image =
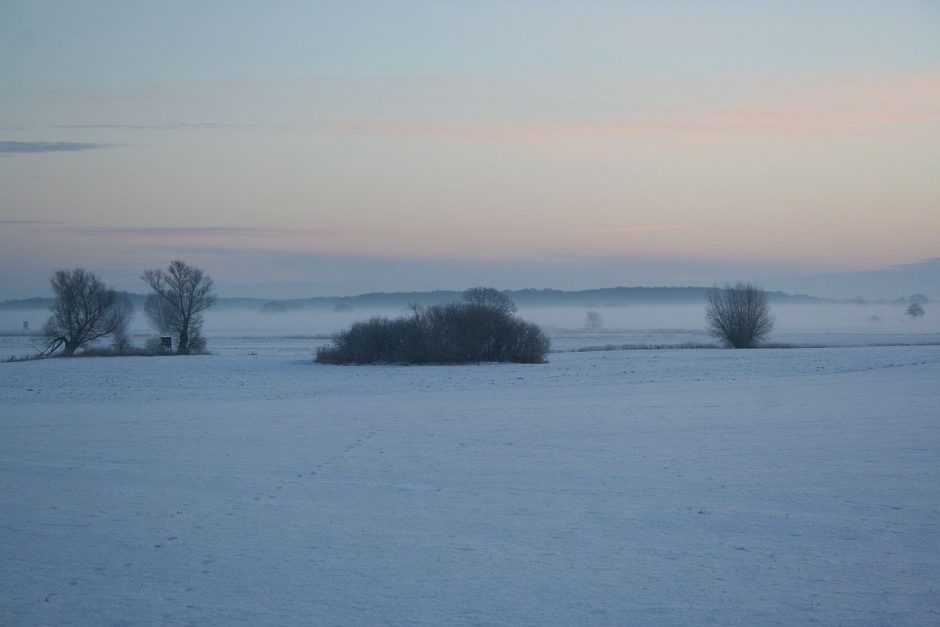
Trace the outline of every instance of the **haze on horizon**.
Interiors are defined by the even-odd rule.
[[[140,272],[181,257],[208,270],[223,295],[293,297],[494,285],[500,288],[548,287],[578,289],[618,285],[703,285],[737,279],[757,279],[772,289],[826,290],[824,277],[896,266],[931,269],[920,292],[935,288],[940,247],[940,185],[940,5],[929,1],[831,2],[446,2],[265,3],[257,2],[71,3],[13,1],[0,7],[0,299],[45,295],[53,270],[81,265],[122,289],[141,291]],[[908,294],[906,284],[859,283],[866,297]]]

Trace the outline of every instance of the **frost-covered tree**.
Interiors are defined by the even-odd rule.
[[[206,345],[200,333],[203,321],[202,312],[214,304],[216,297],[212,290],[213,280],[199,268],[191,266],[180,260],[173,260],[167,269],[148,270],[140,277],[154,290],[145,303],[145,312],[150,323],[158,332],[176,335],[178,339],[177,354],[188,354],[194,350],[202,350]]]
[[[706,311],[706,319],[710,332],[727,346],[735,348],[751,348],[757,346],[764,337],[772,330],[774,321],[769,308],[766,292],[754,284],[739,282],[733,285],[727,284],[722,288],[714,288],[709,293]]]
[[[126,295],[109,288],[92,273],[80,268],[69,271],[65,270],[57,271],[50,280],[55,299],[51,309],[52,315],[43,327],[43,336],[48,341],[41,354],[50,354],[61,347],[64,355],[73,355],[76,350],[94,341],[111,335],[123,337],[133,313],[133,306]]]

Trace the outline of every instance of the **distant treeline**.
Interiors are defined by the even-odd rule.
[[[616,287],[574,291],[546,289],[507,290],[503,292],[520,308],[545,307],[614,307],[649,304],[705,304],[709,288],[693,287]],[[415,303],[425,306],[430,306],[458,301],[461,297],[462,291],[442,291],[414,292],[371,293],[348,297],[322,297],[281,301],[287,304],[310,308],[335,308],[339,306],[368,309],[394,309]],[[801,295],[791,295],[780,292],[772,292],[768,294],[772,301],[780,303],[814,303],[827,302],[827,299]]]
[[[661,304],[672,305],[686,304],[693,305],[707,303],[709,288],[699,287],[614,287],[587,290],[571,291],[552,289],[536,289],[508,290],[504,292],[520,307],[614,307]],[[339,297],[317,297],[294,299],[218,298],[214,309],[251,309],[275,313],[301,309],[314,309],[344,311],[359,309],[399,309],[415,304],[430,306],[458,301],[463,293],[454,289],[422,292],[381,292]],[[871,300],[859,299],[834,299],[772,291],[767,293],[772,304],[821,304],[826,303],[863,304],[908,304],[909,298]],[[52,298],[33,298],[0,302],[0,310],[45,309],[53,303]],[[145,295],[129,294],[135,307],[143,307]]]

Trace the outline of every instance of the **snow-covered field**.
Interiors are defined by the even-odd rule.
[[[216,355],[184,358],[96,358],[0,364],[0,625],[190,624],[194,625],[629,624],[766,624],[937,625],[940,613],[940,346],[756,350],[676,350],[555,353],[549,364],[428,367],[337,367],[314,365],[300,340],[212,340]]]

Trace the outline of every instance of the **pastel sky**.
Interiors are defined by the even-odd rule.
[[[207,269],[224,295],[300,296],[469,286],[586,288],[619,285],[697,285],[753,277],[773,287],[774,277],[870,269],[940,257],[940,3],[929,1],[606,2],[534,0],[398,2],[0,1],[0,299],[44,295],[52,270],[79,265],[98,272],[118,287],[143,292],[140,272],[180,257]]]

